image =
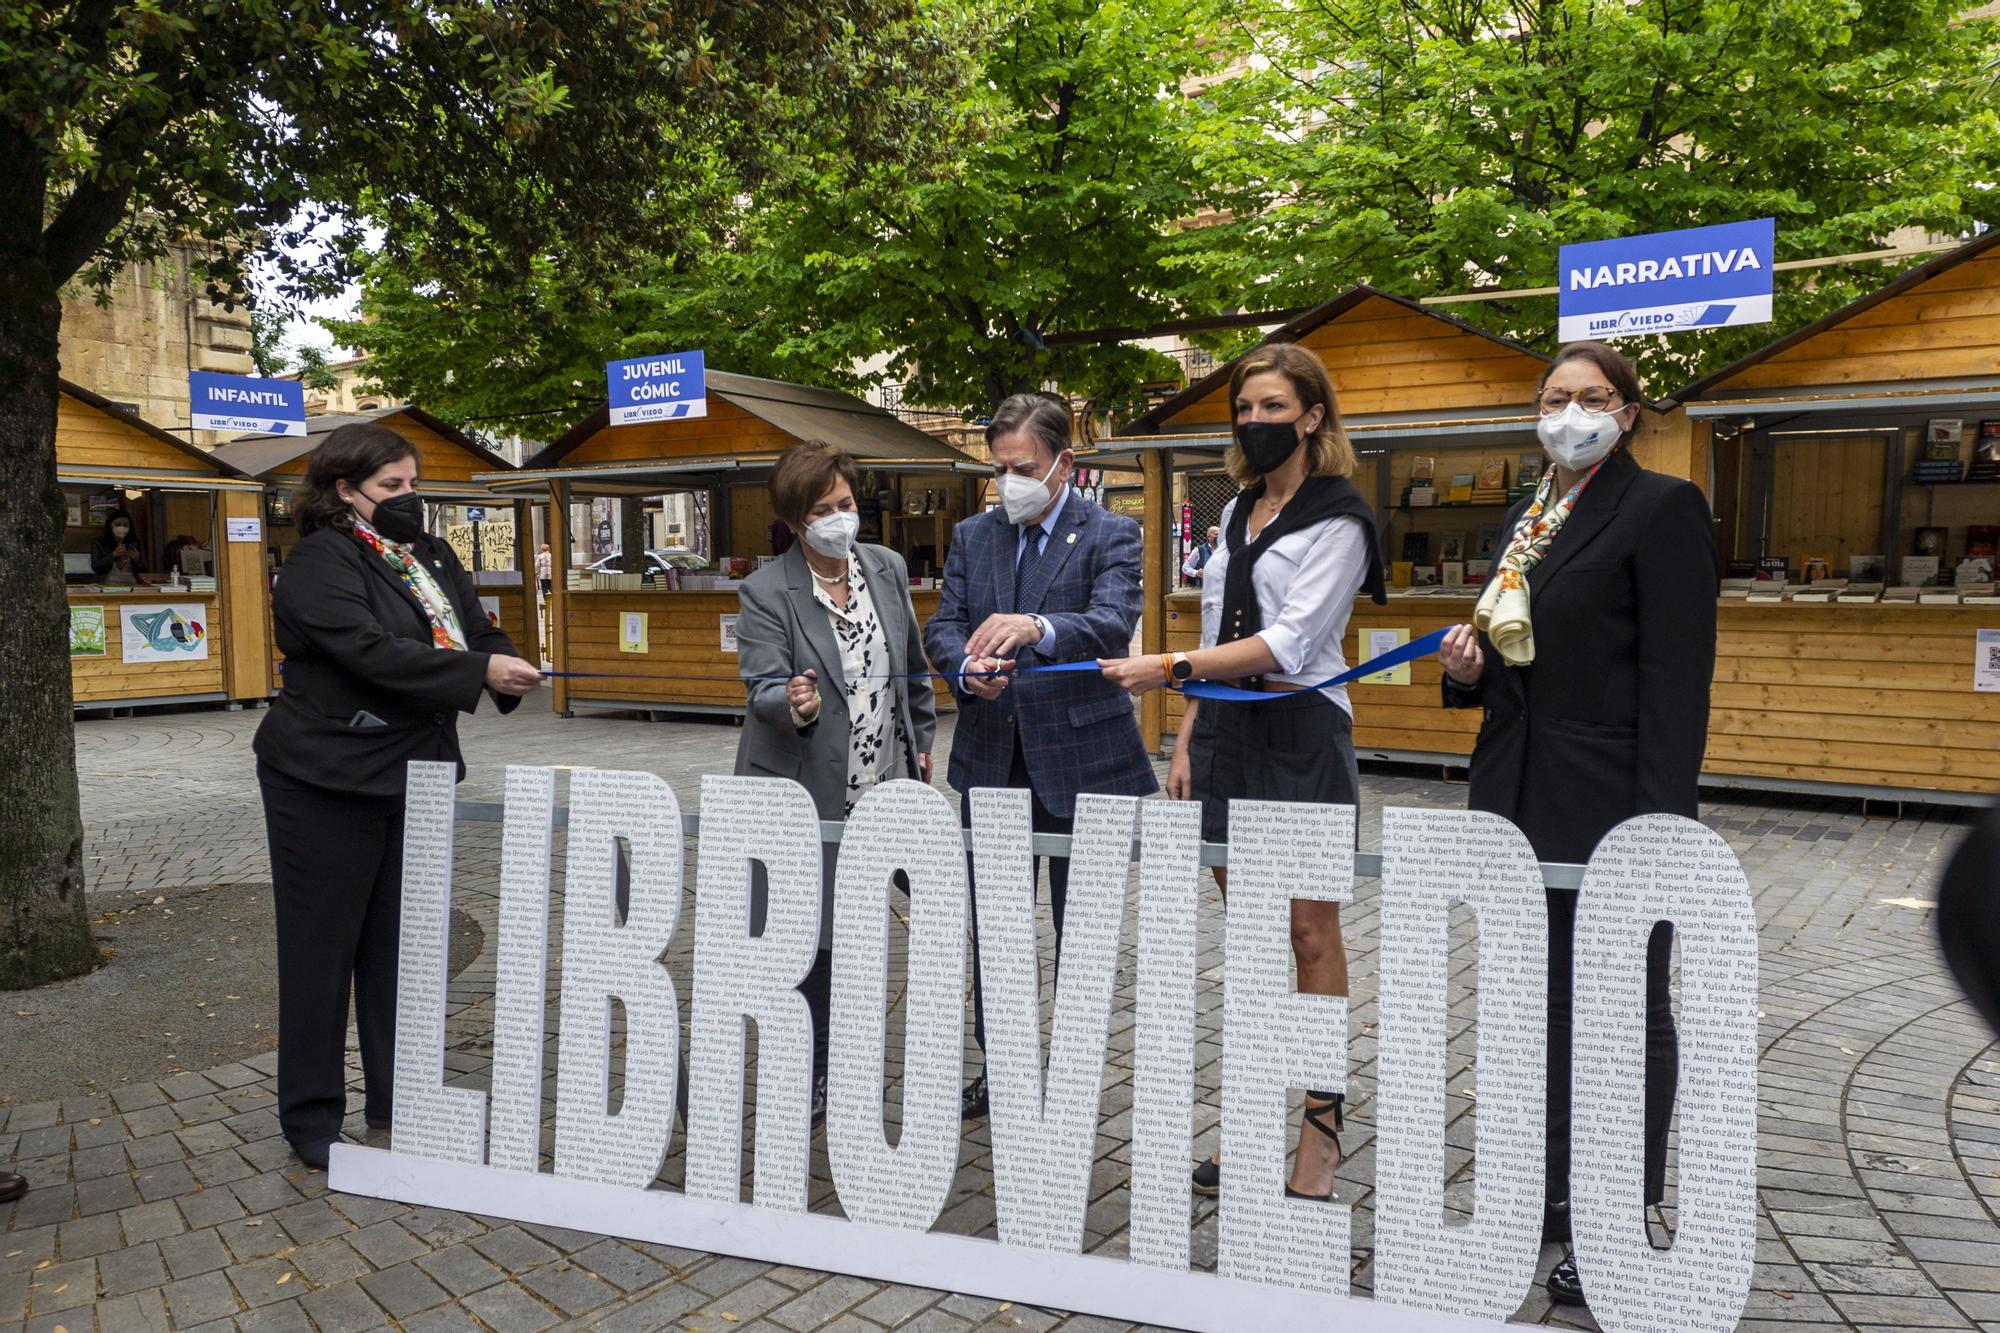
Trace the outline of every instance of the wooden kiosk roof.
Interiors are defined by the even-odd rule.
[[[1937,408],[2000,405],[2000,229],[1994,229],[1905,272],[1879,289],[1685,387],[1675,397],[1694,417],[1729,417],[1781,406],[1789,413],[1866,412],[1878,417],[1902,409],[1921,415]]]
[[[60,380],[56,437],[58,480],[70,484],[113,484],[143,487],[257,488],[257,483],[234,464],[150,423],[127,408],[66,379]]]
[[[1268,335],[1257,347],[1290,342],[1317,352],[1333,377],[1343,422],[1358,446],[1415,437],[1440,444],[1453,435],[1480,437],[1533,434],[1535,387],[1548,362],[1542,355],[1448,315],[1363,284],[1301,314]],[[1225,364],[1115,432],[1114,441],[1136,444],[1127,437],[1175,436],[1175,449],[1210,447],[1217,452],[1227,443],[1231,416],[1227,395],[1230,376],[1239,358]]]
[[[872,466],[951,470],[978,465],[969,455],[913,427],[885,409],[838,391],[709,369],[706,373],[708,415],[620,426],[610,425],[608,404],[599,407],[533,458],[516,475],[490,479],[501,485],[543,484],[555,479],[630,485],[669,479],[678,487],[702,486],[717,477],[765,468],[794,443],[809,439],[825,440]]]
[[[242,436],[215,449],[216,456],[230,462],[249,475],[268,480],[298,480],[304,476],[306,459],[327,433],[345,425],[361,423],[379,424],[411,441],[418,451],[425,495],[441,499],[498,500],[496,493],[476,478],[483,474],[515,471],[513,465],[468,434],[415,406],[407,405],[354,414],[327,414],[308,417],[305,436],[262,433]]]

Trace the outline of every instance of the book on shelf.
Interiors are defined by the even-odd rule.
[[[1469,585],[1482,586],[1490,575],[1492,563],[1491,559],[1479,558],[1466,560],[1466,580]]]
[[[1755,584],[1747,595],[1747,601],[1754,603],[1779,603],[1785,600],[1787,585],[1773,581],[1763,581]]]
[[[2000,420],[1988,420],[1979,422],[1973,450],[1973,457],[1967,480],[1986,482],[2000,480]]]
[[[1914,555],[1901,557],[1899,573],[1901,585],[1918,586],[1936,584],[1940,568],[1940,558],[1935,555]]]
[[[1961,461],[1954,459],[1947,462],[1919,462],[1913,467],[1912,481],[1923,485],[1954,484],[1964,480],[1964,466]]]
[[[2000,525],[1970,525],[1967,529],[1965,555],[1969,557],[1992,557],[2000,554]]]
[[[1969,554],[1955,565],[1951,583],[1954,588],[1962,588],[1971,584],[1990,583],[1994,579],[1996,564],[1995,556]]]
[[[1405,560],[1391,561],[1391,586],[1397,588],[1408,588],[1412,581],[1412,562]]]
[[[1475,475],[1471,472],[1460,472],[1452,474],[1448,501],[1453,504],[1466,504],[1471,502],[1474,488]]]
[[[1507,496],[1507,463],[1503,457],[1483,458],[1474,483],[1473,498],[1476,503],[1503,503]]]
[[[1725,570],[1725,577],[1729,579],[1755,579],[1758,575],[1757,561],[1752,560],[1731,560],[1726,563]]]
[[[1975,582],[1961,585],[1955,589],[1962,599],[1970,597],[1987,597],[1995,595],[1996,587],[1995,582]]]
[[[1819,604],[1832,602],[1837,595],[1836,591],[1816,584],[1792,593],[1790,600],[1799,603]]]
[[[1419,564],[1426,563],[1429,555],[1429,533],[1413,531],[1405,534],[1402,547],[1402,556],[1404,560]]]
[[[1435,565],[1418,563],[1412,566],[1412,588],[1433,587],[1439,585],[1439,571]]]
[[[1539,485],[1546,465],[1545,455],[1539,451],[1521,453],[1516,460],[1515,480],[1510,497],[1517,499],[1533,493]]]
[[[1483,524],[1478,527],[1475,539],[1475,555],[1490,557],[1497,557],[1500,553],[1497,548],[1500,538],[1501,524]]]
[[[1883,594],[1883,602],[1909,603],[1913,604],[1917,602],[1924,589],[1918,586],[1906,585],[1888,587]]]
[[[1734,592],[1747,593],[1754,585],[1756,581],[1753,577],[1737,576],[1731,576],[1723,577],[1719,583],[1719,589],[1724,592]]]
[[[1440,569],[1442,586],[1451,587],[1465,587],[1465,566],[1462,560],[1448,560],[1441,562]]]
[[[1441,533],[1440,561],[1463,561],[1464,554],[1465,533],[1461,530],[1453,529]]]
[[[1883,587],[1878,584],[1854,584],[1841,591],[1835,599],[1842,604],[1872,604],[1880,601],[1883,595]]]
[[[1768,555],[1757,558],[1755,563],[1756,571],[1755,577],[1761,581],[1774,581],[1780,584],[1785,583],[1789,576],[1789,562],[1787,557],[1780,555]]]
[[[1428,456],[1413,456],[1411,462],[1409,484],[1413,487],[1429,486],[1433,484],[1435,473],[1435,458]]]
[[[1931,418],[1927,424],[1925,438],[1923,458],[1928,461],[1958,460],[1964,429],[1963,419],[1954,418]]]
[[[1930,527],[1920,527],[1915,530],[1913,553],[1920,556],[1943,557],[1948,537],[1948,530],[1940,525]]]
[[[1847,564],[1850,581],[1866,583],[1882,583],[1886,574],[1886,557],[1879,555],[1851,555]]]
[[[1824,555],[1809,555],[1801,558],[1801,582],[1809,585],[1831,577],[1832,573],[1832,558]]]
[[[1406,503],[1410,508],[1435,507],[1438,503],[1436,489],[1427,485],[1411,487],[1406,494]]]
[[[1922,589],[1918,600],[1920,605],[1957,605],[1960,601],[1960,592],[1955,588],[1949,589]]]

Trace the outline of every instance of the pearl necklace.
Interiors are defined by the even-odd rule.
[[[830,577],[822,575],[811,567],[808,561],[808,569],[817,583],[828,586],[836,586],[847,583],[850,578],[850,571],[844,567],[839,575]]]

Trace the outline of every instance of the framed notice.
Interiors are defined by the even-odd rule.
[[[125,604],[120,608],[121,620],[122,660],[128,663],[157,663],[207,659],[209,655],[207,632],[208,607],[201,603],[140,603]]]
[[[70,610],[69,654],[72,659],[107,656],[106,613],[103,606],[73,606]]]
[[[2000,692],[2000,629],[1981,629],[1977,631],[1974,671],[1974,690],[1981,692]]]
[[[732,655],[738,653],[737,640],[737,624],[738,616],[734,614],[719,615],[719,650]]]
[[[1371,628],[1362,631],[1362,661],[1370,661],[1409,643],[1409,631],[1405,629],[1389,629]],[[1359,683],[1385,685],[1407,686],[1412,683],[1409,663],[1403,663],[1387,670],[1363,677]]]
[[[649,654],[649,612],[622,612],[619,617],[620,625],[619,649],[622,653]]]
[[[262,540],[262,520],[254,516],[249,517],[230,517],[225,519],[226,538],[229,543],[248,542],[256,542]]]

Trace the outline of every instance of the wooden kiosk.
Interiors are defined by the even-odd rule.
[[[1441,503],[1453,474],[1476,473],[1489,460],[1503,460],[1510,482],[1520,454],[1538,450],[1534,395],[1546,358],[1451,317],[1364,285],[1351,289],[1275,330],[1262,345],[1291,341],[1318,353],[1332,375],[1342,419],[1361,461],[1353,485],[1374,503],[1386,561],[1402,560],[1406,544],[1421,536],[1435,564],[1446,532],[1458,532],[1468,559],[1479,527],[1501,523],[1505,501],[1413,507],[1407,502],[1414,460],[1429,459]],[[1233,418],[1227,398],[1233,360],[1121,429],[1107,445],[1136,447],[1146,468],[1150,512],[1158,517],[1148,524],[1146,651],[1193,650],[1200,639],[1199,593],[1176,589],[1180,552],[1170,537],[1169,478],[1191,468],[1219,470]],[[1435,660],[1413,664],[1408,685],[1358,683],[1349,689],[1355,705],[1357,753],[1364,758],[1461,762],[1476,731],[1477,716],[1441,709]],[[1358,600],[1343,651],[1350,662],[1366,658],[1369,631],[1403,630],[1412,638],[1470,616],[1471,596],[1421,595],[1397,587],[1386,607]],[[1142,730],[1163,747],[1170,746],[1181,722],[1182,699],[1157,693]]]
[[[1679,395],[1691,419],[1715,432],[1715,505],[1721,556],[1739,575],[1760,560],[1783,563],[1792,585],[1782,601],[1750,600],[1725,584],[1706,772],[1721,784],[1878,797],[1984,801],[2000,784],[2000,693],[1976,688],[1980,630],[2000,630],[2000,599],[1950,586],[1980,527],[2000,529],[2000,232],[1991,232],[1902,274],[1881,289],[1689,386]],[[1863,592],[1813,593],[1803,566],[1823,561],[1835,579],[1866,571],[1878,556],[1888,601]],[[1918,589],[1903,576],[1920,543],[1935,546],[1939,582]],[[1937,459],[1925,459],[1933,432],[1940,440]],[[1987,430],[1986,468],[1977,455]]]
[[[548,503],[548,543],[564,554],[551,597],[551,660],[556,671],[604,673],[619,679],[554,681],[555,708],[566,717],[579,707],[647,712],[743,713],[744,699],[733,638],[740,577],[772,554],[768,476],[778,457],[796,442],[815,438],[844,448],[863,472],[862,539],[898,549],[910,563],[913,601],[920,621],[936,610],[937,586],[954,524],[968,514],[989,469],[954,447],[849,394],[709,369],[706,416],[615,426],[602,406],[516,472],[476,478],[507,494],[532,494]],[[621,501],[616,528],[637,538],[649,498],[692,494],[704,519],[705,569],[616,573],[602,568],[603,554],[573,533],[592,500]],[[952,706],[940,681],[940,705]]]
[[[136,412],[64,380],[60,385],[56,439],[57,473],[68,511],[63,550],[71,624],[71,677],[75,707],[95,711],[150,705],[254,700],[268,697],[271,677],[267,604],[262,592],[261,486],[238,469],[140,418]],[[141,569],[94,571],[91,550],[112,512],[129,514]],[[182,573],[181,587],[168,582],[176,569]]]
[[[419,453],[420,485],[435,531],[449,539],[477,584],[488,611],[513,638],[524,656],[533,656],[535,639],[531,533],[526,500],[498,492],[475,476],[512,471],[511,464],[468,435],[414,406],[404,406],[351,415],[309,416],[306,436],[262,434],[243,436],[217,448],[213,456],[264,483],[264,578],[280,576],[284,559],[301,534],[291,518],[291,497],[304,478],[309,456],[327,433],[354,422],[378,424],[410,440]],[[279,656],[273,643],[271,691],[280,689]]]

